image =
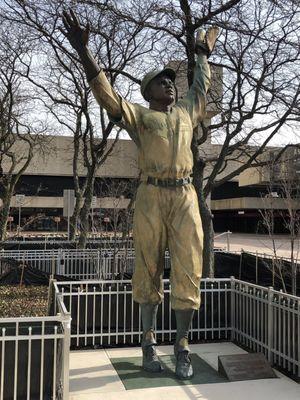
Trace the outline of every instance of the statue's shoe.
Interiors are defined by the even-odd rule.
[[[148,342],[143,342],[142,344],[143,360],[142,365],[144,370],[151,372],[162,372],[163,368],[157,356],[155,346],[156,343]]]
[[[174,351],[176,359],[176,366],[175,373],[178,378],[183,380],[185,379],[189,379],[193,377],[193,368],[191,362],[190,355],[189,357],[190,352],[188,348],[180,347],[182,346],[176,346],[175,344]]]

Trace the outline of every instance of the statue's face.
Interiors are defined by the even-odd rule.
[[[170,105],[175,101],[176,92],[174,83],[166,74],[160,74],[149,83],[149,88],[147,88],[147,96],[150,101],[154,100],[163,104]]]

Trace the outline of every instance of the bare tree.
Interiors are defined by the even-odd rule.
[[[44,123],[37,118],[36,112],[38,108],[38,100],[34,96],[30,86],[22,77],[22,59],[32,59],[32,47],[22,39],[22,32],[10,29],[8,34],[6,22],[1,19],[0,68],[0,197],[1,201],[0,226],[0,241],[5,240],[6,236],[7,224],[11,201],[17,183],[26,170],[33,158],[34,152],[38,151],[42,152],[46,143],[43,136],[45,129]]]
[[[217,24],[222,30],[218,46],[211,63],[223,67],[223,92],[222,101],[218,98],[215,104],[220,114],[209,123],[203,123],[200,130],[195,130],[192,148],[194,159],[194,184],[197,191],[204,232],[204,276],[213,276],[213,234],[212,215],[206,201],[213,189],[238,175],[247,168],[257,164],[258,156],[264,152],[273,138],[280,133],[280,129],[289,123],[298,120],[297,113],[299,106],[299,76],[297,72],[299,65],[299,4],[292,2],[285,6],[272,1],[245,0],[211,1],[166,0],[159,2],[129,2],[125,5],[116,1],[106,1],[106,7],[119,18],[130,22],[149,32],[159,32],[163,34],[160,45],[160,54],[153,52],[157,60],[166,63],[175,59],[185,59],[187,67],[187,79],[190,86],[193,80],[195,32],[198,28]],[[210,155],[205,144],[208,139],[219,143],[218,151]],[[98,2],[92,0],[88,2],[96,7]]]
[[[98,169],[112,152],[119,136],[120,130],[115,131],[115,139],[111,147],[107,146],[109,136],[113,130],[113,124],[109,122],[104,112],[100,107],[100,116],[91,100],[91,94],[79,61],[66,42],[60,31],[61,15],[65,3],[59,0],[50,2],[14,0],[10,5],[11,13],[6,14],[6,18],[19,25],[25,25],[28,29],[35,41],[39,43],[39,50],[45,61],[43,70],[41,74],[42,61],[36,75],[28,73],[26,77],[38,87],[44,101],[45,106],[57,122],[57,126],[72,134],[74,139],[73,167],[74,185],[76,200],[74,213],[71,219],[71,240],[75,237],[76,226],[80,226],[79,246],[84,248],[86,241],[86,236],[89,229],[88,217],[91,206],[95,179]],[[105,5],[97,4],[101,11],[95,19],[95,8],[84,5],[78,9],[85,23],[88,14],[92,27],[91,48],[108,76],[112,85],[117,86],[124,97],[130,98],[133,86],[132,82],[139,83],[126,69],[137,68],[135,61],[152,48],[152,44],[145,35],[140,35],[140,28],[124,22],[121,29],[120,21],[107,11]],[[124,84],[123,76],[130,77],[131,81]],[[82,165],[85,169],[87,175],[82,179]]]
[[[268,194],[264,197],[263,202],[264,206],[260,211],[262,218],[262,224],[265,228],[271,239],[272,244],[273,260],[274,266],[282,282],[283,287],[286,292],[285,276],[282,271],[282,259],[278,254],[278,248],[276,240],[276,225],[281,226],[288,235],[290,246],[290,270],[288,274],[291,279],[292,287],[292,294],[296,295],[297,287],[297,279],[298,259],[299,249],[297,245],[299,241],[300,229],[300,206],[299,169],[300,159],[299,150],[299,146],[289,146],[285,151],[275,150],[269,152],[269,162],[266,166],[268,169],[270,178],[267,187]]]
[[[204,231],[204,277],[213,275],[213,235],[212,215],[206,201],[213,189],[238,175],[248,167],[259,165],[258,157],[264,152],[274,137],[279,135],[282,128],[295,121],[299,121],[299,74],[299,2],[290,1],[285,4],[269,0],[216,0],[212,2],[208,0],[163,0],[158,4],[156,0],[119,2],[115,0],[108,0],[102,3],[95,0],[77,0],[76,4],[81,15],[88,15],[93,19],[92,32],[97,32],[99,38],[105,23],[109,26],[113,23],[114,31],[107,31],[103,36],[105,47],[93,48],[112,79],[119,73],[137,83],[144,69],[150,69],[157,65],[176,60],[186,60],[188,85],[193,81],[195,33],[198,28],[218,25],[222,30],[218,46],[210,63],[223,67],[223,92],[222,101],[211,92],[218,115],[210,121],[205,121],[199,130],[195,130],[192,150],[194,157],[194,183],[198,196]],[[43,28],[40,32],[46,37],[43,26],[49,26],[49,14],[53,20],[57,20],[62,1],[49,2],[51,12],[46,12],[44,2],[14,0],[22,10],[22,20],[28,21],[28,3],[31,7],[39,5],[39,12],[32,13]],[[129,34],[128,57],[122,58],[121,42]],[[210,140],[219,143],[218,151],[209,154],[205,143]],[[141,51],[132,52],[139,57],[131,57],[131,50],[142,43]],[[113,54],[105,49],[111,48],[112,44],[120,50]],[[71,57],[76,57],[66,48],[65,53]],[[47,31],[54,33],[53,24]],[[65,5],[75,5],[71,1]]]

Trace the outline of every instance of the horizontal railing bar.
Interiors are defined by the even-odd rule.
[[[86,280],[75,282],[77,281],[68,281],[54,282],[54,285],[60,286],[69,285],[75,285],[79,286],[88,284],[92,285],[93,284],[130,284],[132,283],[131,279],[125,279],[123,280]],[[214,282],[216,283],[221,282],[231,282],[231,278],[205,278],[201,281],[202,283],[209,282]],[[163,279],[163,282],[167,283],[168,281],[169,283],[169,279]]]
[[[129,331],[107,332],[92,333],[88,333],[76,334],[78,333],[71,334],[71,338],[82,338],[103,337],[107,337],[126,336],[137,335],[141,334],[141,331],[135,331],[137,330],[133,331]],[[232,329],[230,328],[222,327],[220,328],[201,328],[196,332],[217,332],[221,331],[222,332],[229,331]],[[170,330],[166,329],[167,330],[155,330],[156,335],[163,334],[175,333],[177,331],[174,329]],[[195,333],[195,330],[193,330],[193,333]]]
[[[251,288],[256,288],[265,292],[268,293],[268,288],[251,283],[236,279],[234,279],[234,283],[240,284],[244,286],[253,287]],[[276,295],[284,297],[298,301],[300,301],[300,297],[296,296],[286,293],[279,291],[277,291],[272,288],[272,291],[274,295]],[[238,289],[234,288],[235,291],[238,291]]]
[[[55,334],[55,333],[52,334],[36,335],[32,333],[31,335],[26,335],[6,336],[0,336],[0,344],[1,342],[18,341],[41,340],[41,339],[45,340],[62,339],[65,337],[64,333]]]
[[[296,360],[296,362],[298,362],[300,368],[300,360],[295,359],[297,358],[292,358],[285,354],[275,349],[271,349],[272,353],[275,355],[285,359],[286,360],[294,364]]]
[[[33,322],[57,322],[61,323],[66,321],[66,316],[60,315],[62,316],[48,316],[42,317],[44,316],[36,317],[10,317],[0,318],[0,331],[1,329],[1,324],[4,323],[12,323]]]
[[[89,292],[64,292],[62,295],[67,298],[80,296],[81,297],[85,297],[89,296],[90,297],[94,295],[99,296],[104,295],[102,296],[111,295],[115,295],[125,293],[122,291],[113,291],[97,292],[91,291]],[[200,291],[202,292],[211,293],[221,293],[230,292],[226,290],[222,290],[218,291],[217,288],[215,291],[211,290],[206,290],[204,289]],[[164,293],[168,294],[171,293],[171,289],[166,289],[165,288]],[[132,290],[127,290],[126,293],[128,294],[132,294]]]
[[[65,319],[67,315],[68,317],[70,314],[66,308],[66,307],[64,303],[62,298],[60,297],[63,295],[58,295],[57,298],[57,302],[60,309],[60,312],[64,315]]]
[[[258,339],[254,338],[251,336],[240,330],[235,328],[235,331],[236,335],[239,335],[259,345],[260,346],[265,347],[266,349],[268,348],[268,344],[260,341]]]

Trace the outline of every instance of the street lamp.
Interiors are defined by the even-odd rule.
[[[19,214],[18,221],[17,234],[19,235],[21,227],[21,210],[22,206],[24,203],[25,199],[25,195],[23,194],[16,194],[15,197],[16,204],[19,208]]]
[[[91,206],[91,221],[92,233],[94,233],[94,208],[96,207],[97,203],[97,197],[95,196],[92,197]]]

